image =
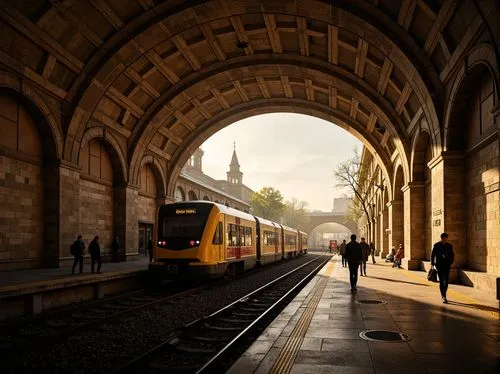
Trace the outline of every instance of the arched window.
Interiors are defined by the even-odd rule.
[[[175,192],[175,200],[178,202],[185,201],[185,194],[182,188],[178,186]]]
[[[140,174],[140,191],[143,193],[154,196],[156,197],[157,193],[157,182],[151,164],[147,164],[142,166]]]
[[[192,191],[189,191],[188,195],[188,199],[189,201],[198,200],[198,198],[195,192],[191,190]]]

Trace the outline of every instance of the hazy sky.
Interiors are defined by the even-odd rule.
[[[338,163],[353,155],[355,149],[361,150],[362,143],[349,133],[332,123],[310,116],[288,113],[273,113],[248,118],[234,123],[215,134],[201,146],[204,151],[203,164],[204,173],[216,179],[226,179],[233,150],[233,142],[236,142],[236,151],[243,175],[243,183],[255,191],[259,191],[262,187],[271,186],[281,191],[286,201],[293,197],[307,202],[309,210],[318,210],[331,211],[333,198],[342,196],[342,192],[335,189],[334,184],[333,171]]]

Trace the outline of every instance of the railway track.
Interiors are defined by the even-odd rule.
[[[228,365],[228,357],[248,341],[248,337],[257,332],[270,322],[279,311],[285,306],[287,301],[302,289],[307,283],[329,260],[331,256],[322,256],[312,260],[289,272],[235,301],[206,317],[194,321],[185,326],[182,330],[172,334],[164,341],[155,347],[130,361],[118,369],[116,373],[146,373],[169,372],[196,373],[223,372]]]
[[[197,293],[221,284],[234,281],[232,279],[225,279],[214,281],[201,285],[191,285],[189,289],[184,284],[172,283],[171,288],[168,292],[162,292],[145,289],[135,291],[105,299],[46,313],[26,321],[17,321],[1,329],[0,352],[18,351],[31,348],[43,347],[60,342],[64,339],[92,329],[100,328],[104,329],[111,328],[110,324],[131,315],[139,310],[161,304],[174,303],[184,297],[195,297]],[[246,272],[238,277],[244,277],[270,268],[280,263],[276,263],[265,267]]]
[[[19,350],[41,345],[45,346],[59,342],[65,338],[75,335],[81,332],[107,324],[130,315],[136,311],[159,304],[167,303],[181,297],[194,295],[210,286],[204,285],[186,290],[174,289],[167,293],[163,292],[156,292],[145,289],[90,303],[83,306],[68,308],[28,321],[24,324],[16,324],[2,331],[2,340],[0,340],[0,349],[4,351]]]

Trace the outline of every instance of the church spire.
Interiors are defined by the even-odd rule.
[[[239,164],[236,152],[235,145],[235,141],[233,144],[233,152],[231,161],[230,166],[230,172],[239,172],[240,170],[240,164]]]
[[[235,142],[233,144],[233,152],[230,165],[229,170],[226,174],[227,174],[227,181],[231,184],[242,184],[242,180],[243,174],[240,170],[240,165],[237,158]]]

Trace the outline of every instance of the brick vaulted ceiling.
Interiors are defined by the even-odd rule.
[[[80,146],[86,129],[99,125],[111,131],[123,146],[129,167],[127,179],[134,182],[143,157],[148,154],[166,161],[170,181],[174,178],[190,153],[214,132],[235,120],[255,114],[277,111],[289,111],[310,114],[335,122],[363,140],[383,165],[389,166],[398,153],[405,160],[409,147],[409,133],[416,124],[424,119],[440,144],[443,87],[452,72],[454,52],[468,35],[465,31],[472,25],[478,29],[483,26],[473,1],[437,0],[407,0],[337,1],[301,0],[289,1],[227,0],[205,1],[115,0],[0,0],[0,62],[43,88],[53,100],[60,102],[61,126],[65,134],[63,158],[77,164]],[[387,128],[385,134],[375,130],[380,126]]]

